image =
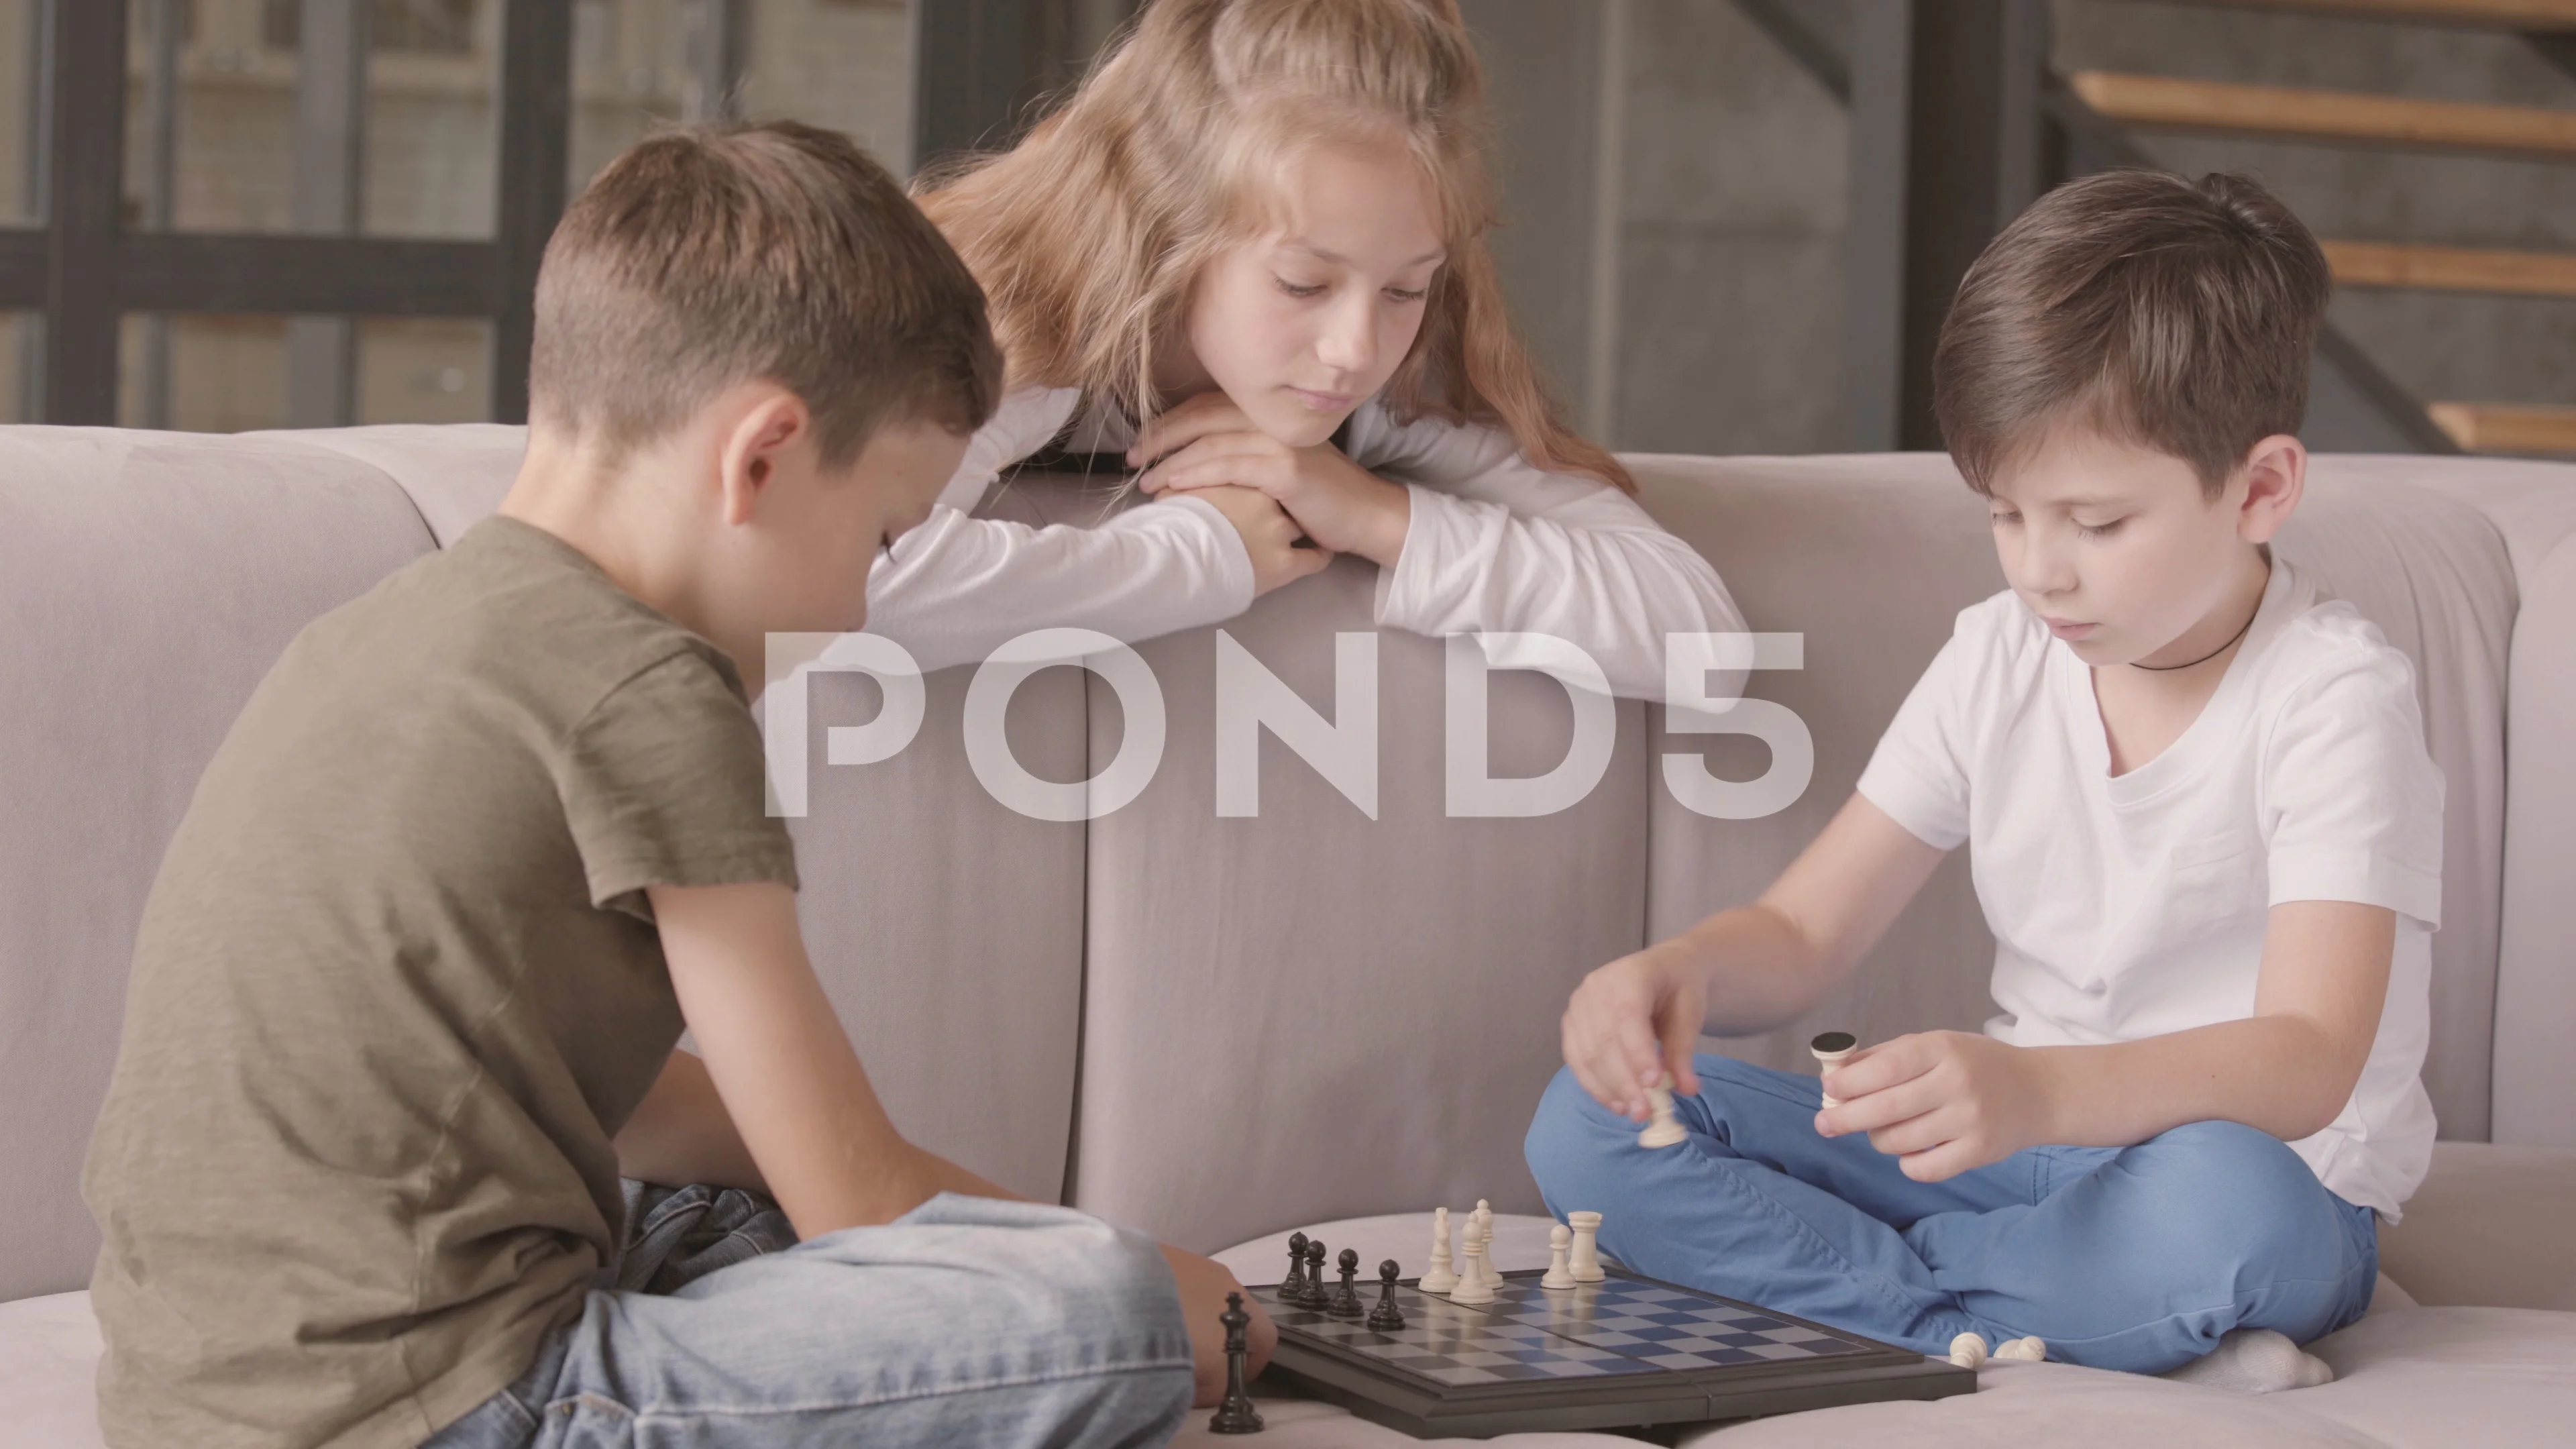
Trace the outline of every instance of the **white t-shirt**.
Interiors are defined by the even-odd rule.
[[[1988,1035],[2022,1046],[2123,1042],[2251,1016],[2269,907],[2290,900],[2337,900],[2383,906],[2397,913],[2394,961],[2379,1029],[2356,1091],[2331,1126],[2292,1145],[2330,1191],[2393,1220],[2428,1168],[2436,1123],[2419,1075],[2429,1036],[2429,933],[2439,925],[2444,780],[2426,751],[2410,661],[2349,605],[2328,599],[2286,563],[2275,563],[2253,625],[2216,692],[2184,734],[2155,759],[2115,778],[2088,668],[2008,590],[1960,613],[1954,634],[1901,707],[1860,780],[1859,791],[1912,834],[1943,850],[1970,843],[1973,881],[1997,944]]]
[[[1620,490],[1589,478],[1550,473],[1526,461],[1506,433],[1426,419],[1399,423],[1374,399],[1352,413],[1344,446],[1354,464],[1408,485],[1411,522],[1397,567],[1381,571],[1374,600],[1377,624],[1427,635],[1531,633],[1571,640],[1594,657],[1616,696],[1661,699],[1667,632],[1738,632],[1747,626],[1712,565]],[[1088,627],[1129,643],[1233,618],[1253,602],[1254,573],[1238,533],[1213,504],[1181,494],[1159,503],[1139,494],[1095,527],[1039,527],[972,515],[1002,472],[1065,433],[1072,452],[1123,452],[1134,436],[1124,419],[1079,410],[1077,389],[1013,391],[974,440],[927,522],[902,536],[869,579],[869,632],[901,642],[925,670],[983,659],[1008,638],[1039,627]],[[1509,643],[1488,640],[1488,662],[1500,669],[1522,664]]]

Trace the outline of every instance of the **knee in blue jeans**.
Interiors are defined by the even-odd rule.
[[[2316,1205],[2340,1202],[2322,1187],[2307,1164],[2282,1140],[2237,1122],[2205,1121],[2174,1128],[2144,1144],[2138,1167],[2164,1190],[2155,1195],[2155,1211],[2178,1241],[2186,1240],[2201,1253],[2219,1253],[2238,1266],[2282,1267],[2312,1258],[2324,1247],[2340,1256],[2343,1245],[2318,1243]]]
[[[1589,1180],[1603,1158],[1603,1148],[1614,1144],[1622,1129],[1632,1135],[1634,1130],[1595,1101],[1569,1068],[1560,1068],[1544,1092],[1524,1139],[1525,1161],[1546,1197]]]

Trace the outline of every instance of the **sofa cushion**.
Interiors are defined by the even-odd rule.
[[[441,549],[448,546],[476,522],[496,511],[515,477],[525,452],[526,427],[500,424],[396,424],[334,429],[264,431],[241,436],[276,445],[309,448],[343,457],[377,472],[404,491],[427,524]]]
[[[103,1449],[104,1441],[97,1421],[95,1379],[103,1342],[85,1290],[0,1303],[0,1424],[7,1425],[7,1442],[15,1449]]]
[[[1259,740],[1258,818],[1217,817],[1214,706],[1218,630],[1193,629],[1136,646],[1158,682],[1171,723],[1158,773],[1137,800],[1090,823],[1083,1062],[1074,1205],[1200,1251],[1300,1222],[1484,1195],[1503,1211],[1539,1205],[1520,1146],[1538,1098],[1558,1062],[1557,1011],[1583,973],[1642,944],[1648,783],[1640,705],[1615,702],[1616,740],[1599,784],[1560,813],[1522,818],[1447,817],[1443,644],[1374,625],[1375,568],[1350,558],[1262,600],[1222,629],[1322,715],[1336,719],[1336,632],[1377,634],[1379,816],[1373,820],[1265,730]],[[1566,689],[1543,675],[1510,670],[1489,677],[1492,776],[1537,777],[1566,760],[1576,717]],[[1092,678],[1091,769],[1108,768],[1126,729],[1115,693]]]
[[[2381,1229],[2381,1266],[2417,1303],[2427,1306],[2483,1306],[2576,1311],[2576,1152],[2473,1143],[2436,1143],[2431,1173],[2408,1204],[2402,1223]]]
[[[134,935],[163,850],[229,724],[285,645],[312,618],[358,595],[432,545],[406,496],[371,468],[292,442],[96,429],[0,428],[0,710],[0,1082],[0,1223],[0,1300],[85,1285],[99,1240],[76,1191],[80,1163],[114,1060]]]

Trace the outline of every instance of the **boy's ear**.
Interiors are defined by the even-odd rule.
[[[2243,466],[2247,489],[2239,507],[2238,532],[2246,542],[2267,545],[2295,510],[2303,495],[2308,456],[2304,445],[2294,436],[2279,433],[2260,440],[2249,452]]]
[[[789,389],[765,383],[751,387],[723,436],[719,461],[719,498],[722,520],[731,526],[749,522],[766,491],[776,479],[790,449],[805,440],[812,427],[810,411],[803,399]]]

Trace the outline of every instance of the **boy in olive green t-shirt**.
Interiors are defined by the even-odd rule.
[[[121,1053],[84,1176],[104,1241],[92,1288],[107,1346],[98,1388],[110,1444],[482,1449],[560,1436],[714,1445],[845,1438],[892,1443],[1157,1443],[1216,1382],[1223,1269],[1059,1208],[1027,1204],[906,1141],[885,1116],[802,951],[790,839],[764,808],[761,742],[747,705],[769,634],[860,628],[872,556],[924,513],[995,403],[1000,369],[972,277],[891,179],[842,136],[785,125],[671,131],[609,166],[565,215],[539,278],[529,452],[501,514],[306,629],[263,682],[206,772],[156,881],[137,946]],[[666,1260],[674,1212],[705,1214],[763,1253],[720,1270]],[[673,1049],[685,1024],[704,1060]]]

